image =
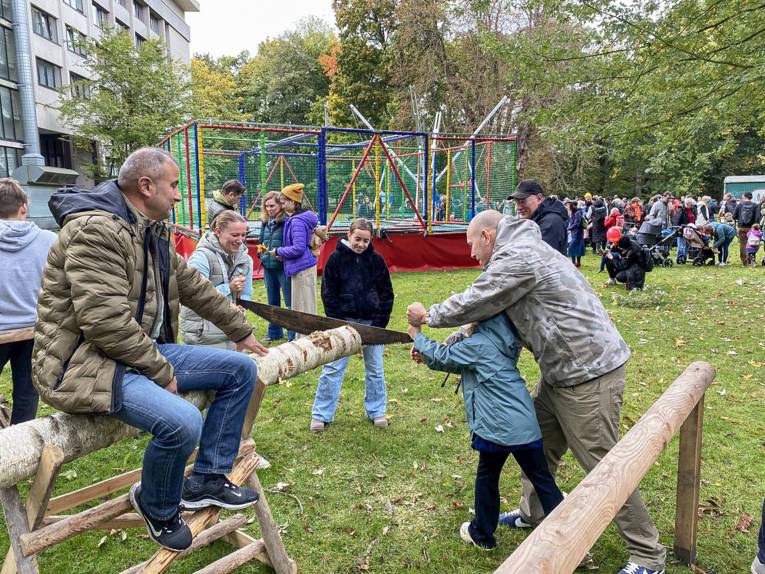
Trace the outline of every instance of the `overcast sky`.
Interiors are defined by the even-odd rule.
[[[294,28],[299,19],[309,16],[318,16],[334,27],[334,15],[330,0],[200,0],[201,9],[199,13],[187,13],[186,18],[191,28],[191,54],[209,53],[216,57],[224,55],[235,55],[246,49],[252,54],[256,53],[259,43],[269,37],[274,37],[285,31]]]

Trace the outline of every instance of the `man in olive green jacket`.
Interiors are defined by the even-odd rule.
[[[163,150],[146,147],[131,154],[120,170],[118,181],[107,181],[94,190],[65,189],[53,194],[48,206],[62,229],[49,254],[39,299],[33,356],[33,382],[44,401],[64,412],[112,415],[153,435],[144,455],[142,481],[131,489],[131,502],[144,519],[151,537],[165,547],[179,551],[191,545],[191,534],[180,513],[180,505],[194,509],[212,505],[227,508],[242,508],[258,501],[256,492],[232,485],[224,475],[232,470],[244,418],[256,379],[256,364],[246,355],[229,351],[175,344],[180,302],[217,326],[242,348],[262,355],[268,351],[257,342],[244,315],[176,253],[167,226],[163,223],[178,200],[179,169],[173,158]],[[214,390],[216,395],[204,422],[198,410],[176,394],[193,390]],[[198,443],[200,448],[192,474],[184,484],[183,471],[187,459]]]

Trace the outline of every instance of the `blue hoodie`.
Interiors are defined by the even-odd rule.
[[[24,328],[34,326],[36,319],[36,310],[42,275],[50,248],[57,236],[51,232],[40,229],[34,222],[23,220],[0,220],[0,267],[3,273],[3,279],[0,283],[0,331]]]

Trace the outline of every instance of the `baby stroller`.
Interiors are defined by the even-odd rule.
[[[679,228],[669,228],[663,232],[661,225],[653,225],[649,221],[645,221],[640,227],[636,235],[637,243],[648,249],[655,266],[672,267],[674,263],[669,256],[671,246],[674,242]]]
[[[709,245],[709,237],[699,231],[693,223],[682,227],[682,234],[688,245],[687,259],[691,261],[694,266],[714,265],[715,258],[714,251]]]

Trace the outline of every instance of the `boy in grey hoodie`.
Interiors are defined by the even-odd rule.
[[[35,223],[27,220],[28,208],[28,197],[15,180],[3,177],[0,181],[0,264],[4,277],[0,285],[0,331],[5,331],[33,327],[37,316],[36,309],[42,274],[50,247],[56,238],[54,233],[40,229]],[[17,424],[35,418],[39,398],[32,384],[31,373],[32,338],[27,340],[0,344],[0,374],[9,360],[11,364],[13,387],[11,424]]]

